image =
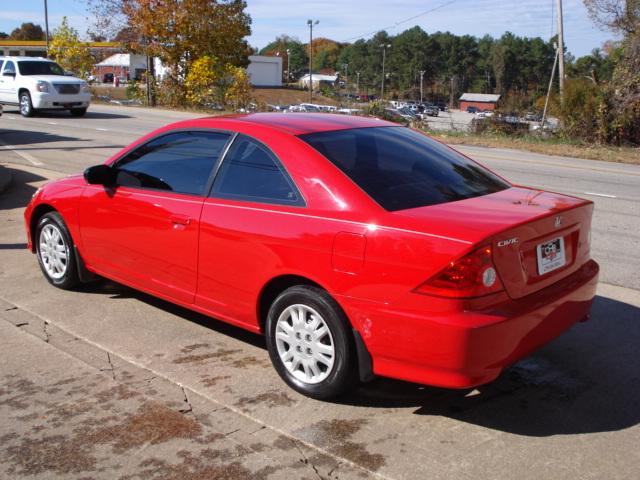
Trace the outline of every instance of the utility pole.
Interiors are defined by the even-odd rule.
[[[317,20],[314,21],[308,18],[307,23],[309,27],[310,34],[309,51],[309,92],[310,104],[313,100],[313,86],[312,73],[313,51],[312,45],[313,37],[313,25],[316,25],[320,22]]]
[[[382,72],[381,93],[381,101],[384,101],[384,95],[385,73],[385,67],[386,49],[391,47],[391,44],[384,44],[379,47],[381,47],[383,52],[382,68]]]
[[[425,70],[421,70],[420,73],[420,102],[422,105],[423,101],[423,79],[425,72]]]
[[[356,72],[357,81],[356,82],[356,96],[359,96],[359,82],[360,74],[361,72],[357,71],[359,72]]]
[[[548,103],[553,83],[553,79],[555,74],[556,66],[558,62],[560,51],[561,50],[557,49],[555,58],[554,59],[554,63],[552,69],[550,80],[548,85],[548,89],[546,97],[545,102],[540,128],[543,129],[546,121]]]
[[[47,0],[44,0],[44,4],[45,22],[45,31],[46,51],[46,57],[48,58],[49,39],[48,18],[48,9]]]
[[[348,82],[348,63],[343,64],[343,66],[345,74],[345,85],[347,96],[349,92]]]
[[[559,82],[560,100],[562,105],[564,98],[564,81],[565,77],[564,70],[564,53],[563,30],[562,0],[557,0],[557,20],[558,38]]]

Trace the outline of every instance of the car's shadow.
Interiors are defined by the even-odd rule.
[[[85,115],[81,117],[75,117],[65,110],[44,110],[36,112],[36,118],[45,118],[68,119],[116,119],[131,118],[131,116],[126,114],[101,112],[92,111],[90,105],[89,109]],[[8,109],[5,106],[5,113],[20,114],[18,108],[13,109]]]
[[[446,416],[460,421],[514,434],[530,436],[544,436],[616,431],[634,426],[640,422],[640,357],[636,354],[640,339],[640,309],[630,304],[599,296],[594,301],[591,321],[578,324],[560,337],[531,356],[510,367],[494,382],[474,389],[454,390],[431,387],[383,378],[378,378],[340,399],[336,403],[377,409],[410,408],[416,416]],[[82,290],[88,293],[108,294],[113,298],[134,298],[220,333],[265,349],[264,339],[260,336],[109,281],[104,281],[97,284],[83,286]]]
[[[38,131],[3,129],[0,132],[0,139],[13,147],[14,146],[28,145],[41,143],[62,142],[80,141],[81,139],[77,137],[56,134]]]
[[[0,193],[0,210],[7,210],[26,206],[29,200],[36,191],[36,187],[29,183],[45,180],[45,178],[36,174],[32,173],[6,165],[0,165],[0,175],[6,178],[7,174],[11,179],[5,191]],[[8,244],[11,245],[21,245],[19,244]]]

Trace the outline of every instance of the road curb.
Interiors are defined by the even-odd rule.
[[[0,165],[0,194],[1,194],[6,190],[7,190],[12,180],[12,175],[8,170],[5,165]]]

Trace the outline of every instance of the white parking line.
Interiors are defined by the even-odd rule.
[[[56,122],[46,122],[50,125],[58,125],[58,123]]]
[[[96,128],[96,130],[101,131],[109,131],[108,129],[104,128]]]
[[[591,195],[600,197],[611,198],[617,198],[617,196],[608,194],[597,193],[591,192],[582,192],[587,195]]]
[[[0,145],[2,145],[5,149],[13,151],[16,154],[29,162],[35,166],[44,166],[45,164],[36,159],[28,153],[17,150],[15,146],[8,144],[2,140],[0,140]]]

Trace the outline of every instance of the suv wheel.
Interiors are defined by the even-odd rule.
[[[33,107],[31,99],[29,92],[25,91],[20,94],[19,99],[19,104],[20,114],[25,117],[31,117],[35,115],[35,110]]]
[[[286,383],[294,389],[303,394],[316,399],[325,399],[338,396],[357,384],[356,360],[349,323],[341,309],[332,297],[325,291],[319,288],[300,285],[285,290],[273,303],[269,311],[266,326],[266,341],[271,360],[277,372]]]

